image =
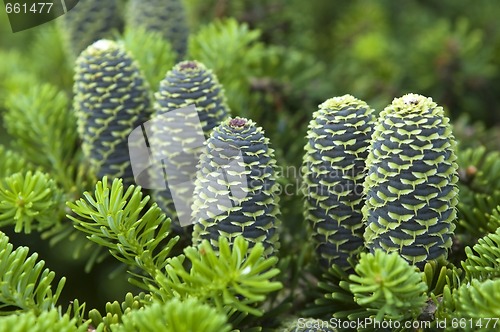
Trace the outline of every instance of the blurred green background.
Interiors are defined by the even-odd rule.
[[[500,4],[493,0],[480,0],[472,2],[450,0],[434,1],[429,0],[381,1],[357,0],[348,1],[326,0],[185,0],[191,36],[189,57],[198,59],[214,69],[226,89],[226,94],[233,113],[252,118],[265,129],[276,151],[278,163],[282,168],[301,165],[306,127],[311,115],[325,99],[348,93],[367,102],[379,112],[395,98],[411,91],[428,96],[444,107],[457,126],[456,135],[464,143],[477,126],[491,128],[500,124],[500,29],[498,21]],[[71,95],[73,58],[66,52],[63,34],[59,28],[59,20],[16,34],[12,33],[4,10],[0,10],[0,114],[4,99],[11,93],[20,91],[40,82],[49,82]],[[102,308],[104,302],[122,298],[126,291],[133,290],[122,271],[108,276],[120,266],[109,258],[88,273],[83,271],[87,258],[83,252],[78,260],[73,258],[72,245],[64,241],[52,247],[37,234],[26,236],[8,232],[14,243],[26,245],[38,252],[52,270],[68,277],[64,302],[76,298],[87,302],[88,308]],[[292,247],[293,238],[303,238],[301,205],[296,195],[282,197],[282,208],[288,240],[284,240],[283,251],[291,254],[298,249]],[[9,146],[9,139],[1,128],[0,143]],[[231,31],[227,18],[235,18],[239,25]],[[284,175],[283,182],[294,182],[296,175]],[[488,137],[485,142],[498,148],[500,143]]]

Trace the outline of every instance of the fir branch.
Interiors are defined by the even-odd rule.
[[[262,316],[263,312],[255,306],[265,300],[266,295],[282,288],[282,283],[270,281],[280,272],[275,267],[278,259],[274,257],[264,258],[264,246],[258,242],[253,248],[249,249],[249,242],[244,237],[240,236],[234,240],[232,247],[226,237],[220,237],[218,251],[214,250],[209,242],[205,240],[197,247],[189,247],[184,250],[185,256],[175,257],[169,260],[166,269],[166,275],[158,275],[159,288],[152,290],[164,300],[176,297],[184,298],[195,297],[204,302],[213,303],[220,311],[224,310],[230,314],[235,314],[235,310],[257,316]],[[185,258],[189,259],[191,269],[186,271],[185,264]]]
[[[28,64],[29,71],[35,74],[40,81],[50,83],[65,90],[70,90],[73,79],[73,59],[66,56],[65,42],[63,34],[56,24],[47,24],[41,29],[36,29],[33,41],[30,43],[28,52],[24,53],[23,57]],[[40,53],[45,56],[40,57]]]
[[[350,284],[349,275],[344,268],[332,263],[332,266],[323,274],[314,291],[316,299],[316,301],[301,313],[306,316],[328,318],[332,317],[340,319],[348,319],[365,318],[369,316],[365,309],[356,302],[352,293],[349,287]]]
[[[155,31],[148,31],[140,27],[128,27],[125,31],[121,40],[127,50],[131,53],[133,57],[138,63],[140,68],[152,89],[157,92],[161,80],[165,77],[165,73],[174,66],[176,58],[176,54],[167,40],[163,39],[159,33]]]
[[[22,155],[14,151],[8,149],[1,145],[0,146],[0,156],[3,156],[0,159],[0,178],[8,177],[13,174],[28,169],[28,164]]]
[[[3,107],[5,100],[9,93],[17,93],[25,91],[32,86],[34,82],[37,82],[37,76],[32,71],[27,69],[29,64],[24,56],[24,52],[17,49],[12,49],[8,51],[4,50],[0,50],[0,57],[2,60],[0,64],[0,88],[2,89],[2,93],[0,93],[0,101]]]
[[[76,121],[70,110],[68,97],[50,84],[38,84],[34,83],[28,90],[9,94],[6,103],[7,111],[4,116],[4,122],[8,133],[15,138],[15,147],[24,154],[27,160],[49,172],[69,191],[75,190],[76,166],[78,160],[75,156],[77,143]]]
[[[230,326],[227,322],[227,317],[213,308],[200,302],[197,299],[192,298],[182,301],[174,298],[166,303],[155,303],[140,310],[135,310],[123,316],[123,325],[118,325],[112,326],[112,331],[117,332],[133,332],[137,331],[150,332],[162,331],[167,332],[188,332],[192,331],[215,332],[230,332]]]
[[[34,227],[38,230],[46,229],[53,226],[61,220],[63,208],[63,194],[52,179],[48,175],[38,171],[34,173],[30,171],[25,174],[21,173],[16,173],[0,182],[0,227],[15,224],[15,232],[21,232],[30,233],[32,229],[32,224],[35,220],[37,223]]]
[[[412,266],[396,253],[387,253],[378,249],[372,254],[362,253],[359,262],[355,268],[355,274],[349,276],[351,283],[349,287],[354,296],[354,300],[360,305],[364,307],[375,316],[377,320],[388,319],[401,320],[415,318],[419,316],[427,300],[426,292],[427,290],[427,285],[422,279],[422,275]]]
[[[149,200],[149,196],[143,197],[140,187],[129,186],[125,192],[121,179],[115,179],[109,187],[107,176],[96,184],[94,194],[85,191],[83,198],[75,202],[68,202],[68,205],[77,216],[67,215],[75,224],[75,228],[87,234],[88,239],[102,246],[106,247],[115,258],[133,268],[138,268],[147,273],[149,277],[128,271],[136,278],[129,281],[146,290],[150,290],[148,284],[154,282],[157,271],[163,269],[167,263],[167,258],[172,248],[178,240],[178,237],[171,238],[165,245],[164,241],[169,235],[170,221],[154,203],[147,211],[146,206]]]
[[[464,284],[453,292],[454,303],[456,307],[454,314],[455,317],[460,318],[473,318],[477,319],[482,318],[496,318],[500,317],[500,279],[482,281],[474,280],[469,284]],[[498,323],[496,327],[498,328]]]
[[[500,201],[500,188],[498,184],[500,180],[500,153],[496,151],[489,151],[483,146],[472,149],[459,150],[457,162],[459,166],[459,174],[460,200],[457,206],[459,219],[458,226],[464,230],[460,233],[466,233],[465,237],[473,237],[470,239],[463,239],[468,242],[474,242],[478,238],[484,236],[489,233],[495,232],[500,225],[499,221],[491,218],[493,209],[494,211]]]
[[[475,279],[482,280],[494,279],[500,277],[500,227],[495,231],[497,232],[488,235],[478,240],[478,243],[471,248],[466,246],[465,250],[467,258],[462,264],[463,267],[469,280]]]
[[[122,324],[122,317],[133,310],[137,310],[144,307],[146,305],[151,303],[152,299],[149,294],[141,293],[135,296],[131,293],[127,293],[125,297],[125,301],[121,303],[117,301],[105,303],[105,313],[104,318],[98,310],[94,309],[89,312],[89,318],[97,329],[101,328],[105,331],[110,331],[111,325]]]
[[[70,314],[65,314],[61,316],[59,310],[53,309],[49,311],[43,312],[39,315],[33,311],[29,311],[18,315],[12,315],[5,317],[0,317],[0,332],[85,332],[89,331],[89,322],[82,323],[75,317],[71,318]]]
[[[443,262],[430,261],[426,263],[423,269],[422,274],[422,279],[427,285],[429,295],[441,296],[443,293],[445,285],[450,287],[455,288],[459,286],[463,277],[463,271],[457,268],[451,264],[443,265]]]
[[[232,97],[229,101],[229,108],[237,114],[246,114],[247,107],[249,107],[251,84],[251,78],[260,75],[261,63],[266,55],[264,47],[262,43],[258,42],[261,34],[260,30],[250,30],[247,24],[240,24],[234,19],[227,19],[213,22],[202,28],[189,39],[189,58],[194,59],[203,63],[208,67],[212,69],[225,89],[227,95]]]
[[[60,279],[57,283],[55,291],[52,290],[53,282],[55,278],[55,273],[44,267],[45,263],[43,260],[38,261],[38,254],[35,253],[28,257],[28,247],[20,247],[13,251],[13,245],[9,243],[9,239],[4,233],[0,232],[0,310],[0,314],[4,315],[17,312],[20,310],[33,310],[35,314],[54,309],[65,283],[65,278]]]

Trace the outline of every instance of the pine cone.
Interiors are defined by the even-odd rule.
[[[382,111],[372,139],[370,153],[367,159],[368,172],[364,186],[367,202],[362,211],[368,226],[364,235],[367,247],[373,252],[377,247],[389,252],[396,251],[409,262],[421,267],[428,261],[447,258],[447,250],[451,247],[456,211],[458,189],[456,185],[458,180],[456,158],[454,150],[456,144],[451,129],[448,118],[444,116],[443,109],[430,99],[413,93],[394,100],[392,104]]]
[[[110,37],[114,29],[120,29],[122,23],[120,17],[118,0],[108,0],[104,1],[98,0],[80,0],[76,6],[63,16],[61,28],[72,54],[76,57],[84,50],[94,42],[104,38]]]
[[[187,50],[187,42],[189,33],[184,6],[181,0],[130,0],[128,14],[128,19],[127,23],[129,27],[143,27],[147,30],[159,32],[165,39],[171,43],[173,49],[177,52],[179,60],[184,58]]]
[[[202,155],[197,175],[193,207],[194,230],[192,243],[196,244],[205,239],[209,240],[216,249],[218,245],[219,236],[225,236],[232,242],[236,236],[242,235],[251,242],[252,247],[256,242],[262,242],[265,248],[266,257],[277,250],[279,246],[277,229],[279,222],[277,218],[279,211],[275,170],[274,150],[269,147],[269,140],[265,138],[262,128],[256,126],[253,121],[242,118],[234,118],[225,121],[215,129],[207,142],[206,150]]]
[[[153,121],[153,128],[154,136],[152,143],[161,155],[155,156],[156,160],[164,160],[173,172],[169,172],[167,182],[174,183],[187,183],[177,189],[184,200],[189,200],[189,207],[192,202],[192,193],[196,171],[196,165],[203,149],[202,142],[197,145],[198,141],[204,137],[196,137],[200,130],[196,125],[198,120],[205,138],[209,136],[213,129],[228,117],[229,111],[227,107],[224,92],[215,75],[202,64],[195,61],[186,61],[178,64],[168,73],[160,85],[160,89],[156,96],[157,103],[154,116],[160,121]],[[170,188],[155,191],[153,195],[156,202],[175,222],[184,211],[175,208]],[[176,115],[169,116],[169,112],[195,104],[197,113],[193,113],[198,119],[184,119]],[[153,177],[163,174],[155,170]],[[189,182],[193,184],[191,188]]]
[[[86,49],[77,60],[74,88],[74,106],[78,123],[78,131],[81,138],[84,155],[89,159],[91,165],[98,177],[123,178],[124,184],[129,185],[135,183],[131,167],[128,146],[128,135],[137,127],[141,125],[149,119],[151,111],[150,102],[147,85],[136,64],[126,51],[115,42],[107,40],[100,40]]]
[[[306,191],[305,212],[305,217],[312,226],[316,248],[321,265],[326,268],[330,267],[333,263],[345,268],[349,267],[348,258],[355,256],[364,248],[363,237],[364,228],[361,210],[363,204],[362,195],[362,184],[364,180],[365,160],[368,154],[368,147],[374,124],[373,110],[364,102],[348,94],[341,97],[331,98],[319,106],[319,110],[313,114],[313,118],[309,125],[303,165],[303,177]]]

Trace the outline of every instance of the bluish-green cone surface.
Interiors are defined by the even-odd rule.
[[[150,31],[155,31],[161,34],[165,40],[169,41],[173,48],[177,53],[179,60],[184,58],[187,48],[187,42],[189,33],[184,6],[182,0],[130,0],[127,17],[127,24],[131,27],[142,27]]]
[[[151,114],[150,99],[146,83],[136,64],[126,51],[118,44],[109,40],[100,40],[87,48],[77,59],[74,88],[74,109],[76,113],[78,124],[78,131],[82,141],[83,152],[98,177],[123,178],[125,185],[134,184],[134,179],[131,167],[128,146],[128,137],[131,131],[148,120]]]
[[[160,88],[156,96],[155,117],[161,120],[152,122],[154,135],[153,142],[160,154],[156,159],[164,159],[172,171],[165,180],[167,184],[167,189],[155,191],[153,195],[156,202],[167,214],[172,220],[176,221],[184,211],[175,208],[168,182],[175,183],[190,181],[194,182],[197,162],[203,149],[202,145],[190,148],[189,145],[195,140],[197,135],[204,135],[201,139],[208,138],[213,129],[229,116],[229,112],[223,89],[213,72],[197,61],[186,61],[178,63],[166,76],[160,84]],[[196,112],[186,114],[187,118],[171,115],[175,111],[189,106],[193,104],[196,108]],[[186,200],[191,200],[190,186],[188,185],[178,188],[178,194]],[[201,127],[202,134],[199,127],[198,123]]]
[[[69,47],[74,55],[77,56],[84,50],[94,42],[101,39],[111,37],[114,30],[119,29],[121,23],[118,0],[80,0],[76,6],[63,16],[61,27]]]
[[[442,109],[430,98],[414,94],[408,94],[393,101],[381,114],[372,139],[370,153],[367,160],[368,173],[364,186],[366,201],[363,213],[367,226],[364,236],[370,252],[380,248],[388,252],[397,252],[408,261],[421,267],[428,261],[446,258],[448,250],[451,246],[455,220],[458,189],[456,185],[458,181],[454,139],[449,122]]]
[[[193,243],[197,244],[205,239],[209,240],[214,247],[218,249],[218,240],[220,236],[226,237],[232,242],[237,236],[241,235],[251,242],[251,246],[260,242],[265,246],[265,255],[270,255],[277,250],[279,246],[277,229],[279,222],[277,217],[279,213],[274,152],[269,146],[269,141],[264,135],[263,130],[250,120],[242,118],[235,118],[224,121],[220,126],[216,127],[207,142],[206,149],[202,155],[195,185],[195,197],[193,205],[193,219],[194,223]]]
[[[309,126],[302,171],[306,193],[305,210],[305,217],[311,225],[313,230],[313,238],[321,265],[327,268],[333,263],[345,268],[349,267],[348,259],[359,253],[364,247],[363,233],[364,229],[361,210],[363,205],[362,195],[363,191],[362,186],[364,179],[365,160],[368,154],[368,147],[374,124],[373,110],[364,102],[349,95],[332,98],[319,105],[319,110],[315,112]]]

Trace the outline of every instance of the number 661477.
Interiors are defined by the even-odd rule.
[[[39,2],[37,3],[28,4],[26,3],[7,3],[5,7],[7,14],[30,14],[28,13],[37,14],[49,14],[52,8],[53,4],[52,2]]]

